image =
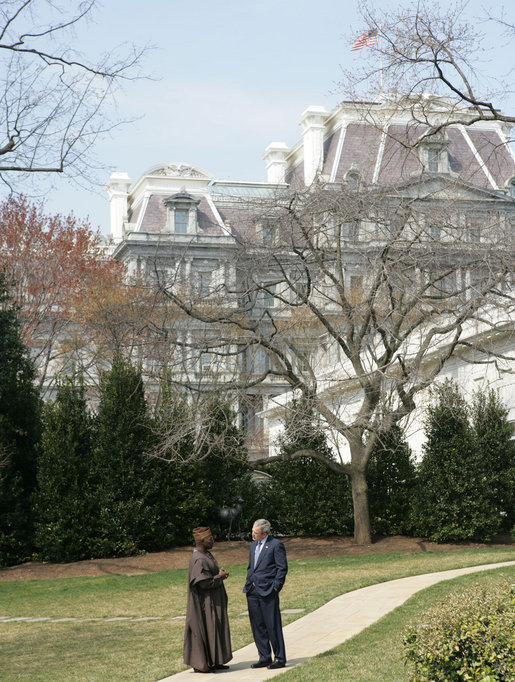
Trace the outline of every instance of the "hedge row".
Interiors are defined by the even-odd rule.
[[[510,580],[505,579],[501,588],[489,589],[476,585],[459,593],[454,593],[442,604],[437,605],[420,615],[419,619],[407,627],[403,638],[408,671],[408,679],[412,682],[441,682],[468,681],[487,682],[515,680],[515,592]]]

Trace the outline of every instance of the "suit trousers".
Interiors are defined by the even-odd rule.
[[[251,592],[246,594],[248,606],[249,617],[254,639],[257,647],[260,660],[271,659],[271,648],[273,651],[275,660],[282,662],[286,662],[286,656],[285,647],[282,629],[282,623],[279,605],[279,596],[278,592],[274,591],[269,595],[265,596],[260,596]]]

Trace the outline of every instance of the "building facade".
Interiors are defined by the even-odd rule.
[[[509,128],[495,120],[466,125],[472,114],[443,98],[426,98],[423,117],[416,115],[421,103],[407,98],[385,96],[374,102],[343,102],[331,112],[311,106],[301,116],[302,138],[291,150],[283,143],[271,143],[264,153],[268,181],[261,183],[218,181],[199,168],[179,162],[155,165],[134,182],[124,173],[113,173],[107,186],[111,204],[111,233],[114,256],[125,264],[129,276],[156,287],[173,309],[156,328],[174,348],[174,355],[143,359],[150,365],[167,362],[177,381],[205,390],[218,384],[238,389],[240,416],[251,437],[252,455],[258,457],[271,448],[282,425],[285,407],[301,386],[317,395],[339,420],[353,420],[362,403],[363,384],[355,380],[356,370],[332,321],[341,326],[349,308],[357,321],[371,295],[373,274],[386,248],[397,255],[389,282],[404,292],[419,290],[418,309],[428,305],[427,319],[464,316],[459,343],[443,364],[438,377],[453,376],[468,394],[473,388],[497,387],[515,422],[515,386],[513,378],[513,311],[510,307],[515,216],[515,160],[508,142]],[[439,362],[454,341],[442,333],[425,355],[418,372]],[[418,452],[421,442],[420,411],[428,397],[423,390],[409,419],[409,441]],[[412,337],[397,350],[397,361],[413,367],[417,352]],[[496,276],[492,278],[493,247],[506,239],[502,261],[495,255]],[[383,384],[399,382],[399,375],[385,365]],[[332,444],[344,460],[348,457],[345,443],[337,436]],[[469,314],[477,292],[485,315]],[[376,340],[370,341],[372,359],[377,352]]]

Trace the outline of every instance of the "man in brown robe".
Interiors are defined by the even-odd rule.
[[[214,542],[210,529],[206,527],[199,527],[192,530],[196,545],[190,558],[188,576],[186,624],[184,642],[184,662],[198,672],[206,673],[229,668],[226,664],[232,657],[232,653],[227,608],[227,596],[223,582],[230,575],[223,568],[219,568],[216,560],[210,552]]]

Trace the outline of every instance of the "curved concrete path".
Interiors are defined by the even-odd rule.
[[[257,652],[254,644],[248,645],[234,652],[229,671],[221,671],[217,673],[195,674],[191,668],[187,670],[165,678],[159,682],[186,680],[192,682],[207,682],[216,679],[220,682],[233,680],[238,682],[268,680],[310,658],[333,648],[355,635],[403,603],[416,592],[439,582],[474,572],[515,565],[515,561],[509,561],[408,577],[373,585],[347,593],[335,598],[318,609],[284,627],[284,635],[288,660],[286,668],[274,671],[266,669],[250,669],[250,664],[257,660]]]

